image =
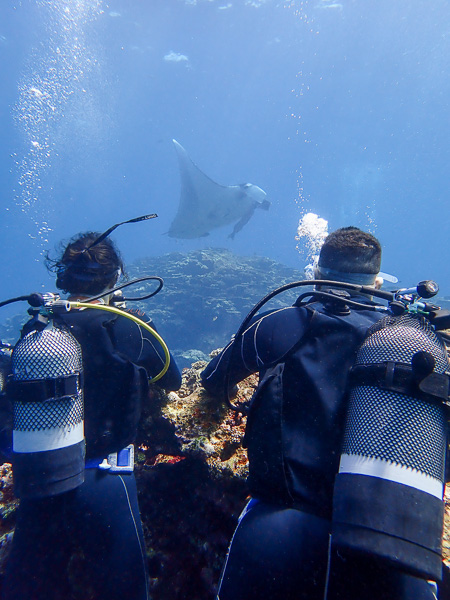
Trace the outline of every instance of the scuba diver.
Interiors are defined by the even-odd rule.
[[[11,552],[7,562],[1,597],[5,600],[31,599],[96,598],[145,600],[149,598],[147,560],[133,471],[134,459],[133,444],[141,411],[141,402],[148,401],[148,381],[162,373],[156,384],[166,390],[177,390],[181,384],[180,372],[170,353],[162,347],[151,319],[141,312],[126,308],[115,309],[112,291],[124,269],[120,253],[108,236],[114,227],[104,233],[81,233],[72,238],[57,260],[47,259],[47,268],[57,274],[56,287],[68,294],[68,302],[80,307],[60,311],[49,325],[38,310],[22,331],[22,337],[12,354],[16,364],[16,378],[33,368],[18,368],[20,346],[37,332],[66,336],[81,349],[83,375],[80,380],[84,388],[84,439],[73,441],[78,425],[75,418],[63,433],[72,439],[66,448],[47,451],[50,457],[72,453],[71,464],[82,461],[82,472],[60,475],[53,462],[41,475],[52,474],[57,481],[40,482],[32,467],[46,452],[32,453],[21,447],[13,455],[15,490],[19,489],[20,502]],[[17,392],[11,384],[11,394],[40,394],[41,381],[16,381]],[[38,432],[14,431],[14,444],[36,442]],[[53,386],[70,385],[70,376],[54,378]],[[48,355],[59,361],[57,348],[50,345]],[[22,402],[22,409],[30,413],[33,402]],[[71,392],[67,388],[60,395],[65,401]],[[39,403],[44,407],[52,404],[51,398]],[[21,417],[14,412],[15,430]]]
[[[376,277],[380,270],[381,246],[375,237],[354,227],[344,227],[326,236],[315,270],[315,280],[326,280],[309,302],[304,302],[301,295],[293,306],[266,312],[244,323],[232,341],[208,365],[201,375],[205,390],[223,400],[230,397],[236,389],[236,384],[251,374],[259,372],[259,385],[251,401],[243,444],[248,450],[250,500],[241,515],[230,545],[219,585],[217,600],[256,600],[264,597],[273,600],[340,600],[435,599],[433,587],[422,577],[404,571],[395,565],[372,560],[364,553],[345,553],[331,544],[335,478],[339,472],[348,398],[349,372],[368,330],[382,319],[383,314],[375,310],[370,294],[342,290],[334,281],[376,288]]]

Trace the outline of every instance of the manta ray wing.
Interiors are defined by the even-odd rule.
[[[173,140],[177,153],[179,164],[181,180],[181,191],[179,208],[168,232],[169,237],[185,239],[192,239],[208,235],[211,230],[245,219],[265,197],[265,193],[259,188],[250,184],[223,186],[213,181],[194,164],[183,147],[175,140]]]

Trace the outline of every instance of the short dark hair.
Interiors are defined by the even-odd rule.
[[[117,280],[121,272],[124,272],[124,267],[120,253],[112,240],[106,238],[94,246],[90,247],[101,234],[97,232],[84,232],[72,237],[62,251],[59,259],[53,260],[47,255],[45,262],[48,270],[57,274],[56,284],[57,288],[67,293],[93,295],[98,294],[105,290],[109,285],[113,286]]]
[[[355,273],[376,274],[379,272],[381,264],[381,246],[379,242],[372,234],[363,231],[355,227],[343,227],[329,234],[326,238],[320,252],[319,263],[317,266],[334,270],[345,273]]]

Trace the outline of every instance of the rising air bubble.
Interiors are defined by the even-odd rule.
[[[306,260],[308,263],[304,269],[306,279],[314,279],[314,264],[318,259],[321,248],[328,233],[328,221],[320,217],[316,214],[311,212],[304,215],[299,221],[297,232],[295,239],[302,242],[302,248],[298,242],[296,248],[300,254],[306,254]]]
[[[34,229],[32,237],[40,242],[41,248],[48,243],[48,233],[51,229],[49,223],[56,207],[48,181],[58,179],[58,159],[62,150],[73,158],[75,151],[70,146],[71,140],[77,139],[77,147],[88,146],[91,139],[100,139],[102,132],[102,116],[104,108],[97,104],[92,90],[99,88],[101,79],[97,54],[97,46],[93,45],[88,35],[88,24],[96,19],[102,13],[101,0],[37,0],[43,25],[47,33],[45,49],[39,44],[32,50],[19,83],[19,99],[13,110],[14,121],[23,138],[23,153],[15,157],[19,192],[16,198],[17,207],[31,218]]]

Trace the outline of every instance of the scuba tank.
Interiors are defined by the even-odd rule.
[[[84,413],[82,353],[80,344],[58,316],[74,308],[98,309],[128,318],[147,331],[159,341],[164,353],[165,360],[163,369],[151,379],[154,383],[163,377],[170,365],[170,353],[163,339],[146,323],[134,316],[112,306],[79,302],[61,301],[58,295],[50,293],[40,294],[35,293],[0,302],[0,306],[25,299],[33,308],[28,311],[35,316],[23,329],[23,336],[12,351],[11,370],[5,388],[5,400],[13,406],[12,457],[15,495],[20,498],[43,498],[74,489],[83,483],[85,463]],[[156,290],[139,298],[129,298],[120,300],[137,300],[150,298],[160,291],[164,280],[155,276],[148,276],[123,284],[107,294],[142,281],[157,280],[159,284]],[[0,443],[2,438],[2,432],[0,428]]]
[[[80,345],[69,331],[51,320],[43,329],[30,331],[17,343],[12,354],[12,374],[7,386],[7,393],[13,404],[13,449],[12,458],[15,495],[20,498],[40,498],[55,495],[75,488],[84,482],[85,448],[83,425],[84,413],[82,379],[82,358]]]
[[[366,555],[419,577],[440,581],[442,568],[441,545],[444,506],[443,501],[447,439],[447,409],[450,365],[445,346],[428,321],[419,315],[405,314],[401,316],[386,316],[371,327],[358,351],[355,366],[351,369],[349,402],[339,472],[336,477],[333,499],[332,547],[342,555],[347,552]]]

